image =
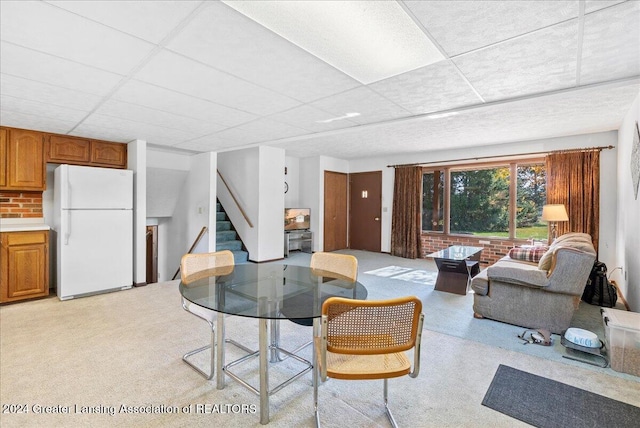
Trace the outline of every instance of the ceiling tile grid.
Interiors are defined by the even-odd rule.
[[[123,142],[144,138],[148,144],[196,152],[225,150],[265,144],[286,148],[288,155],[301,157],[321,154],[344,159],[416,152],[458,146],[463,147],[615,129],[638,93],[640,73],[640,2],[625,0],[510,1],[399,1],[400,6],[439,48],[445,60],[365,85],[221,2],[201,1],[137,1],[103,2],[76,0],[72,1],[0,1],[0,124]],[[426,118],[442,112],[459,112],[453,117]]]

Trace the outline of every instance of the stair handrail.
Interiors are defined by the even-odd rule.
[[[253,225],[249,218],[242,207],[228,184],[218,169],[217,172],[218,175],[229,192],[232,198],[239,210],[242,215],[249,226],[249,227],[253,228]]]
[[[195,249],[199,242],[208,230],[207,226],[203,226],[200,232],[194,241],[192,245],[188,251],[187,254],[191,254],[194,249]],[[175,280],[180,272],[180,265],[171,280]]]

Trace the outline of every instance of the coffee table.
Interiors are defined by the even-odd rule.
[[[464,295],[466,294],[470,279],[480,271],[479,263],[480,257],[483,247],[461,246],[455,245],[428,255],[426,256],[434,258],[438,269],[438,275],[435,286],[435,290]]]

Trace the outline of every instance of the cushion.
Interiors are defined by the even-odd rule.
[[[547,251],[549,247],[543,246],[522,246],[513,248],[509,251],[508,256],[512,259],[538,263],[540,259]]]
[[[497,264],[487,268],[487,276],[490,281],[493,280],[513,284],[536,287],[543,287],[548,285],[547,277],[545,272],[538,269],[525,269],[518,267],[518,268],[502,266]]]
[[[592,242],[591,234],[575,232],[570,232],[562,235],[555,240],[554,243],[558,243],[568,239],[574,240],[578,239],[579,240],[585,240],[589,242]]]
[[[548,271],[551,267],[552,259],[554,251],[560,248],[572,248],[591,254],[595,255],[596,253],[592,243],[584,241],[571,242],[570,240],[566,240],[559,245],[553,244],[550,248],[541,258],[539,262],[538,266],[540,270]]]

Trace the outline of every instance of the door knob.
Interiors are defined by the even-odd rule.
[[[374,219],[375,221],[379,221],[381,219],[379,217],[375,217]]]

